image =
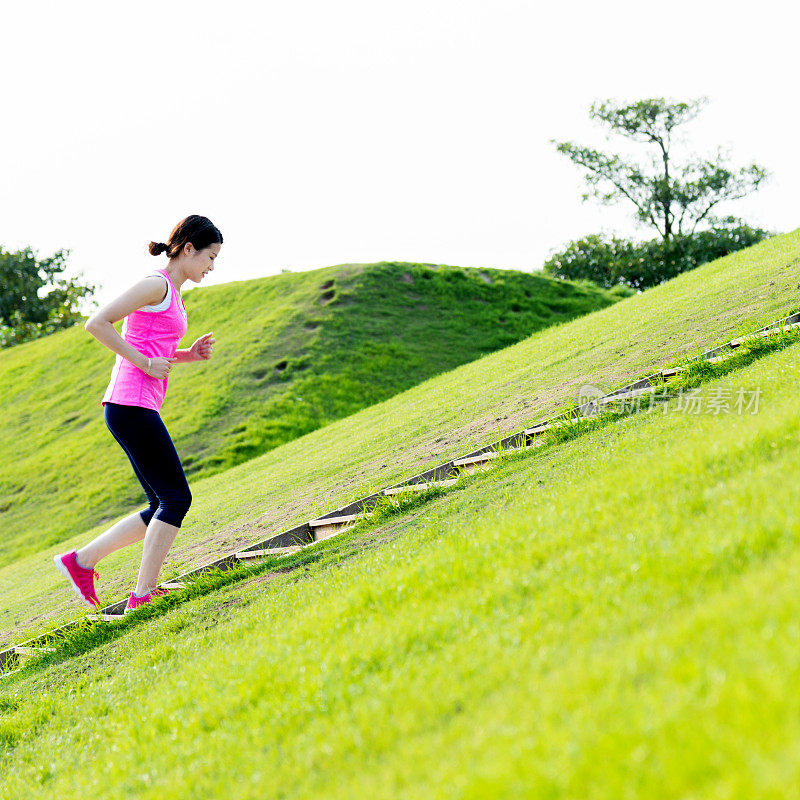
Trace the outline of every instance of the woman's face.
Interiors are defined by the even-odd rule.
[[[187,276],[197,284],[214,268],[214,262],[220,251],[221,247],[221,243],[214,243],[201,250],[195,250],[189,243],[186,247],[191,247],[191,253],[186,264],[187,272]]]

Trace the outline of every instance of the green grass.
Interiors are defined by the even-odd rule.
[[[191,483],[222,472],[365,407],[388,398],[428,378],[524,338],[545,327],[609,305],[619,297],[588,286],[520,272],[384,262],[372,265],[347,265],[194,289],[185,294],[191,328],[183,346],[212,329],[217,340],[214,358],[208,363],[181,365],[172,374],[163,414]],[[78,325],[46,338],[0,352],[3,413],[0,423],[0,565],[7,564],[144,506],[142,490],[124,454],[103,425],[101,402],[115,356]]]
[[[4,798],[74,796],[88,791],[99,798],[184,796],[291,797],[455,798],[796,797],[800,780],[797,648],[800,644],[800,525],[796,515],[800,486],[785,477],[800,470],[800,428],[794,390],[800,359],[800,344],[794,344],[702,384],[707,391],[762,388],[758,414],[689,414],[676,411],[675,402],[607,424],[528,456],[515,457],[402,515],[331,542],[325,559],[247,583],[229,585],[174,607],[67,661],[12,676],[0,686],[0,772]]]
[[[191,482],[194,501],[161,575],[168,578],[365,495],[369,487],[387,486],[546,417],[575,397],[585,381],[612,389],[642,371],[650,372],[682,351],[692,351],[706,343],[732,337],[744,322],[767,322],[783,315],[797,301],[795,263],[800,255],[800,231],[765,242],[685,274],[668,283],[584,317],[546,329],[521,342],[457,368],[210,478]],[[74,618],[78,612],[73,594],[51,567],[51,555],[70,546],[82,545],[106,525],[76,531],[71,539],[0,568],[0,641],[6,643]],[[141,553],[138,545],[114,553],[100,563],[99,594],[106,602],[127,596]],[[88,462],[82,491],[99,493],[104,487]],[[90,425],[106,435],[100,415]],[[126,460],[117,452],[120,470],[130,470]],[[144,506],[139,502],[124,512]],[[115,477],[109,470],[105,482]]]
[[[144,608],[137,615],[127,616],[124,621],[111,623],[86,620],[66,631],[55,630],[41,642],[45,649],[33,658],[26,656],[25,665],[53,663],[86,651],[119,635],[129,626],[166,612],[177,605],[228,584],[244,580],[277,569],[283,571],[303,565],[318,564],[333,554],[338,562],[341,541],[352,538],[352,528],[349,536],[321,542],[294,553],[235,564],[223,572],[212,568],[184,579],[188,587]],[[800,329],[775,333],[767,338],[754,337],[746,340],[722,362],[711,363],[702,358],[681,359],[682,373],[662,381],[656,391],[629,404],[625,399],[600,411],[588,419],[577,412],[559,425],[545,432],[537,439],[539,455],[546,449],[589,433],[594,433],[618,420],[618,415],[651,411],[658,405],[676,397],[678,401],[672,408],[686,412],[688,407],[681,401],[681,393],[691,390],[697,393],[703,384],[750,365],[753,361],[797,343],[800,338]],[[402,515],[450,492],[457,492],[479,477],[459,469],[457,484],[449,486],[430,485],[420,492],[409,487],[391,496],[379,498],[370,505],[369,512],[357,523],[357,533],[381,527],[389,519]],[[497,456],[487,467],[492,469],[502,463],[530,458],[533,451],[524,445],[524,435],[518,442],[508,447],[499,446],[496,450]],[[706,404],[705,411],[709,413],[757,413],[757,405],[737,407],[734,396],[726,398],[723,391],[716,394],[727,401],[712,409]],[[690,406],[695,414],[705,410],[700,406]]]

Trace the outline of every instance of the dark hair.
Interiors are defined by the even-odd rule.
[[[223,243],[223,238],[221,232],[207,217],[198,215],[189,215],[175,226],[170,235],[167,243],[159,243],[151,241],[148,248],[151,255],[157,256],[166,251],[169,259],[181,252],[186,243],[190,242],[196,250],[201,250],[214,243]]]

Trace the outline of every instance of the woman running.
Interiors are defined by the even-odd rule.
[[[156,588],[161,567],[193,499],[177,452],[159,413],[166,391],[169,374],[173,364],[211,359],[214,340],[211,332],[197,339],[189,349],[176,349],[189,326],[179,287],[188,279],[197,283],[212,269],[223,239],[219,230],[204,216],[190,215],[176,225],[166,243],[150,242],[149,251],[154,256],[166,251],[169,261],[167,267],[143,279],[94,314],[85,324],[85,329],[117,355],[109,383],[101,402],[107,427],[127,455],[149,501],[149,508],[130,514],[82,548],[54,557],[55,566],[89,608],[100,608],[94,585],[98,561],[117,549],[144,539],[142,558],[136,585],[127,600],[126,613],[165,593]],[[124,317],[121,337],[112,325]]]

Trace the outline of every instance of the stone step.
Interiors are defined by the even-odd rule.
[[[22,671],[25,667],[20,667],[13,670],[0,673],[0,680],[3,680],[9,677]]]
[[[478,472],[491,470],[495,465],[494,460],[490,459],[482,459],[484,460],[470,462],[459,466],[458,469],[463,472],[469,475],[472,475]]]
[[[735,347],[739,346],[744,342],[752,338],[763,338],[781,332],[788,332],[799,327],[800,327],[800,322],[771,328],[756,334],[750,334],[733,340],[729,343],[731,347]]]
[[[540,425],[524,430],[524,434],[528,436],[534,436],[544,432],[552,428],[562,426],[566,423],[559,421]]]
[[[49,652],[55,652],[56,648],[44,646],[30,646],[18,645],[13,648],[14,652],[20,656],[31,656]]]
[[[270,557],[276,556],[280,558],[299,551],[304,548],[300,545],[292,545],[292,546],[264,549],[259,549],[239,552],[235,554],[236,558],[241,560]]]
[[[597,401],[599,405],[606,405],[621,400],[633,399],[653,392],[660,387],[654,386],[649,386],[647,387],[643,387],[624,394],[612,395],[600,398]]]
[[[486,451],[486,452],[473,456],[457,459],[453,461],[453,465],[457,467],[462,466],[466,466],[474,464],[482,463],[493,460],[499,457],[499,453],[496,451]]]
[[[469,474],[473,474],[477,471],[489,469],[493,466],[492,462],[501,456],[542,446],[542,441],[535,441],[528,445],[520,447],[510,447],[500,451],[496,450],[487,451],[474,456],[470,456],[454,460],[453,465],[460,468]]]
[[[91,613],[86,615],[86,619],[97,621],[108,621],[110,622],[119,621],[125,618],[125,613],[115,614],[111,614],[103,612]],[[156,588],[166,590],[167,592],[180,591],[186,588],[186,583],[179,581],[168,581],[160,585]]]
[[[728,354],[717,356],[707,359],[708,363],[718,363],[723,362],[732,358],[737,354],[735,353],[728,353]]]
[[[420,492],[432,487],[445,487],[453,485],[457,482],[457,478],[443,480],[424,483],[408,484],[398,487],[383,490],[383,494],[389,496],[409,492]]]
[[[353,527],[352,523],[340,525],[322,526],[313,530],[314,536],[314,541],[305,546],[307,547],[311,547],[320,542],[329,539],[342,533]]]
[[[350,515],[313,520],[309,522],[316,541],[321,540],[343,531],[351,527],[357,522],[372,516],[371,511],[365,514],[361,513]]]

